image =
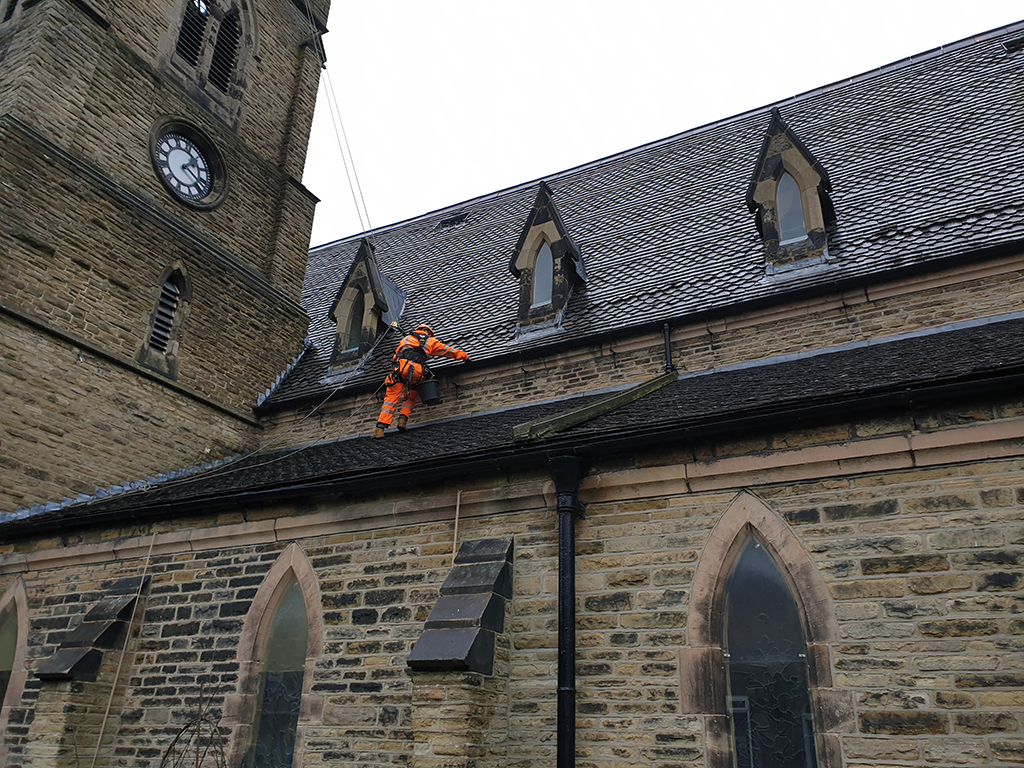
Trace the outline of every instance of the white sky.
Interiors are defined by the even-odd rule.
[[[1024,11],[1017,0],[944,1],[940,0],[786,0],[695,3],[684,0],[634,0],[630,4],[605,0],[361,0],[334,0],[326,34],[327,68],[372,226],[379,227],[550,174],[803,92],[1022,18]],[[322,81],[303,183],[320,198],[311,239],[315,245],[362,232]]]

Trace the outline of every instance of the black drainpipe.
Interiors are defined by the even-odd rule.
[[[559,565],[558,588],[558,664],[556,768],[571,768],[575,763],[575,643],[575,519],[582,514],[582,507],[578,499],[582,460],[579,456],[564,455],[549,458],[550,472],[556,488],[559,535],[558,561]]]
[[[670,334],[671,329],[669,323],[665,322],[663,325],[665,354],[665,373],[669,373],[677,370],[672,361],[672,356]]]

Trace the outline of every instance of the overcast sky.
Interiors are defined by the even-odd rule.
[[[1018,0],[980,0],[952,3],[918,0],[726,2],[635,0],[629,5],[608,0],[432,0],[333,0],[325,41],[328,64],[319,95],[303,183],[320,198],[312,236],[314,246],[363,231],[346,174],[326,95],[329,79],[367,207],[362,221],[379,227],[550,174],[764,105],[1020,19],[1024,13]]]

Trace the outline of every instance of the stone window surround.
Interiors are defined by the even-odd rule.
[[[0,615],[13,604],[15,608],[17,620],[17,645],[13,662],[11,675],[5,696],[0,705],[0,764],[6,765],[7,746],[4,737],[11,708],[20,705],[28,675],[25,663],[29,622],[27,596],[23,579],[19,577],[4,593],[0,600]]]
[[[816,264],[828,259],[827,242],[827,228],[836,220],[829,194],[831,184],[826,171],[810,151],[784,121],[778,109],[773,109],[749,187],[746,200],[749,210],[755,214],[755,223],[763,243],[766,274]],[[805,237],[781,241],[779,229],[777,197],[779,183],[784,174],[789,174],[795,181],[799,190],[804,221]]]
[[[178,352],[180,343],[184,336],[184,324],[189,314],[192,295],[192,287],[187,270],[181,261],[176,261],[164,269],[156,284],[156,294],[153,301],[153,309],[148,318],[148,328],[143,342],[135,357],[138,363],[171,379],[176,379],[178,371]],[[150,346],[150,341],[156,322],[158,309],[164,286],[167,281],[176,282],[179,291],[178,302],[169,336],[169,340],[165,352],[160,352]]]
[[[558,256],[565,250],[557,247],[562,238],[554,222],[549,221],[532,228],[516,262],[516,267],[520,272],[520,315],[519,320],[522,325],[531,325],[552,320],[562,311],[569,298],[569,282],[564,274],[564,259]],[[550,301],[540,304],[534,304],[534,287],[533,280],[536,262],[542,247],[546,243],[552,252],[552,284]]]
[[[301,754],[306,726],[320,720],[321,698],[310,696],[315,666],[322,653],[324,634],[322,615],[322,600],[316,575],[302,549],[294,541],[282,552],[261,584],[246,616],[238,645],[239,682],[237,692],[225,698],[222,724],[230,729],[229,765],[240,765],[251,743],[256,702],[256,692],[260,671],[262,653],[278,604],[293,580],[299,584],[306,608],[308,634],[300,713],[296,730],[295,755]]]
[[[161,44],[160,59],[165,69],[204,106],[230,126],[236,126],[240,117],[241,104],[244,93],[245,77],[250,62],[259,58],[259,37],[255,15],[249,5],[235,0],[203,0],[209,9],[210,17],[205,28],[197,62],[194,66],[177,53],[177,42],[187,9],[192,0],[180,0],[170,16],[175,20]],[[233,68],[225,92],[209,82],[209,73],[216,41],[222,21],[232,13],[236,14],[240,31]]]
[[[784,520],[752,493],[744,491],[735,498],[712,532],[701,556],[694,576],[687,621],[687,647],[679,650],[681,710],[685,714],[704,714],[709,768],[728,768],[731,763],[731,749],[726,701],[726,685],[722,649],[725,587],[736,558],[748,536],[755,535],[773,558],[787,580],[804,622],[802,628],[807,644],[808,683],[813,715],[818,764],[824,768],[842,768],[838,734],[854,731],[852,694],[832,687],[830,648],[839,638],[838,627],[832,609],[830,596],[814,563]]]
[[[375,336],[380,332],[381,317],[368,283],[364,280],[358,278],[346,286],[337,304],[334,314],[336,321],[337,341],[339,345],[347,342],[348,331],[358,295],[363,297],[363,313],[361,325],[365,339],[367,329],[377,329]],[[360,358],[373,344],[361,341],[358,347],[336,350],[332,363],[336,364]]]

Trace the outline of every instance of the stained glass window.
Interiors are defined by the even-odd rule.
[[[812,768],[816,765],[807,672],[806,649],[797,606],[783,575],[771,556],[756,539],[750,538],[745,543],[726,587],[725,610],[725,641],[729,712],[732,732],[733,766],[737,768]]]
[[[784,242],[806,238],[806,232],[800,192],[797,183],[790,174],[784,172],[778,184],[777,195],[777,201],[780,241]]]
[[[300,708],[307,644],[307,620],[305,604],[299,584],[293,580],[284,593],[275,612],[262,654],[257,690],[258,707],[254,724],[254,738],[243,762],[244,768],[288,768],[292,767],[296,732]]]
[[[551,303],[552,297],[553,269],[553,257],[551,249],[547,242],[543,242],[537,257],[533,275],[533,306],[539,306]]]

